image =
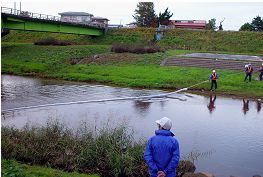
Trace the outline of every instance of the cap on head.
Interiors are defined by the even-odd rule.
[[[250,62],[248,65],[251,66]]]
[[[172,122],[169,118],[165,117],[164,117],[160,119],[155,121],[159,126],[160,124],[160,127],[166,130],[170,130],[172,126]]]
[[[263,67],[263,62],[262,65]]]
[[[214,70],[211,72],[215,73],[217,71]]]

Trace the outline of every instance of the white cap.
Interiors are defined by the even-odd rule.
[[[213,70],[212,73],[213,71],[213,73],[217,71]]]
[[[161,128],[168,130],[170,130],[172,126],[172,122],[169,118],[165,117],[161,118],[161,119],[154,121],[161,126]]]

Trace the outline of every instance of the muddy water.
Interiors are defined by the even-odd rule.
[[[246,177],[258,174],[263,175],[263,111],[259,102],[227,98],[216,96],[208,97],[184,93],[174,95],[170,98],[146,100],[123,101],[82,104],[61,106],[40,108],[10,112],[6,113],[2,112],[2,125],[13,125],[17,127],[22,127],[27,123],[38,125],[43,125],[50,119],[58,119],[73,128],[76,128],[84,121],[89,123],[91,127],[100,127],[106,124],[115,126],[124,122],[130,125],[136,131],[136,138],[142,137],[146,139],[153,135],[156,126],[154,121],[162,116],[166,116],[172,119],[173,123],[172,129],[180,143],[181,155],[184,156],[190,152],[194,152],[194,156],[198,156],[194,163],[197,165],[197,171],[207,171],[220,177],[233,175]],[[6,75],[2,75],[1,91],[2,97],[2,110],[25,106],[41,105],[51,103],[66,102],[86,100],[94,100],[121,97],[159,94],[165,92],[158,90],[139,90],[81,83],[38,79]]]

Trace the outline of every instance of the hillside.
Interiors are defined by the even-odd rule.
[[[214,32],[205,30],[195,30],[175,29],[171,29],[166,31],[163,38],[159,43],[160,46],[167,48],[174,48],[191,50],[208,51],[218,51],[233,52],[253,54],[258,54],[263,55],[263,33],[257,32],[242,32],[218,31]],[[81,35],[66,34],[54,33],[38,32],[20,31],[12,31],[6,36],[2,37],[2,42],[31,43],[40,39],[44,39],[49,37],[61,40],[65,40],[74,42],[76,44],[100,44],[107,45],[117,43],[127,43],[142,44],[152,40],[155,32],[155,28],[136,28],[134,29],[112,29],[107,32],[105,36],[97,37],[93,37]]]

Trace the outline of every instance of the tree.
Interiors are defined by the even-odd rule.
[[[225,18],[221,21],[220,22],[219,29],[217,30],[223,31],[223,28],[222,23],[224,22]]]
[[[255,17],[252,21],[251,26],[253,31],[263,31],[263,18],[262,20],[260,16]]]
[[[240,31],[263,31],[263,19],[259,16],[258,16],[254,18],[251,23],[246,23],[241,26],[239,30]]]
[[[141,27],[156,27],[156,21],[157,17],[154,10],[154,3],[152,2],[139,2],[137,5],[137,9],[135,9],[135,15],[134,13],[133,17],[136,21],[137,25]]]
[[[214,18],[210,20],[209,21],[206,25],[205,29],[215,31],[217,29],[216,24],[216,19]]]
[[[169,25],[169,19],[173,16],[173,12],[171,15],[170,12],[169,13],[168,8],[166,8],[166,10],[162,13],[160,12],[158,17],[157,18],[157,22],[159,26],[159,24],[164,25]]]
[[[252,31],[252,27],[250,23],[246,23],[244,24],[240,27],[239,31]]]

